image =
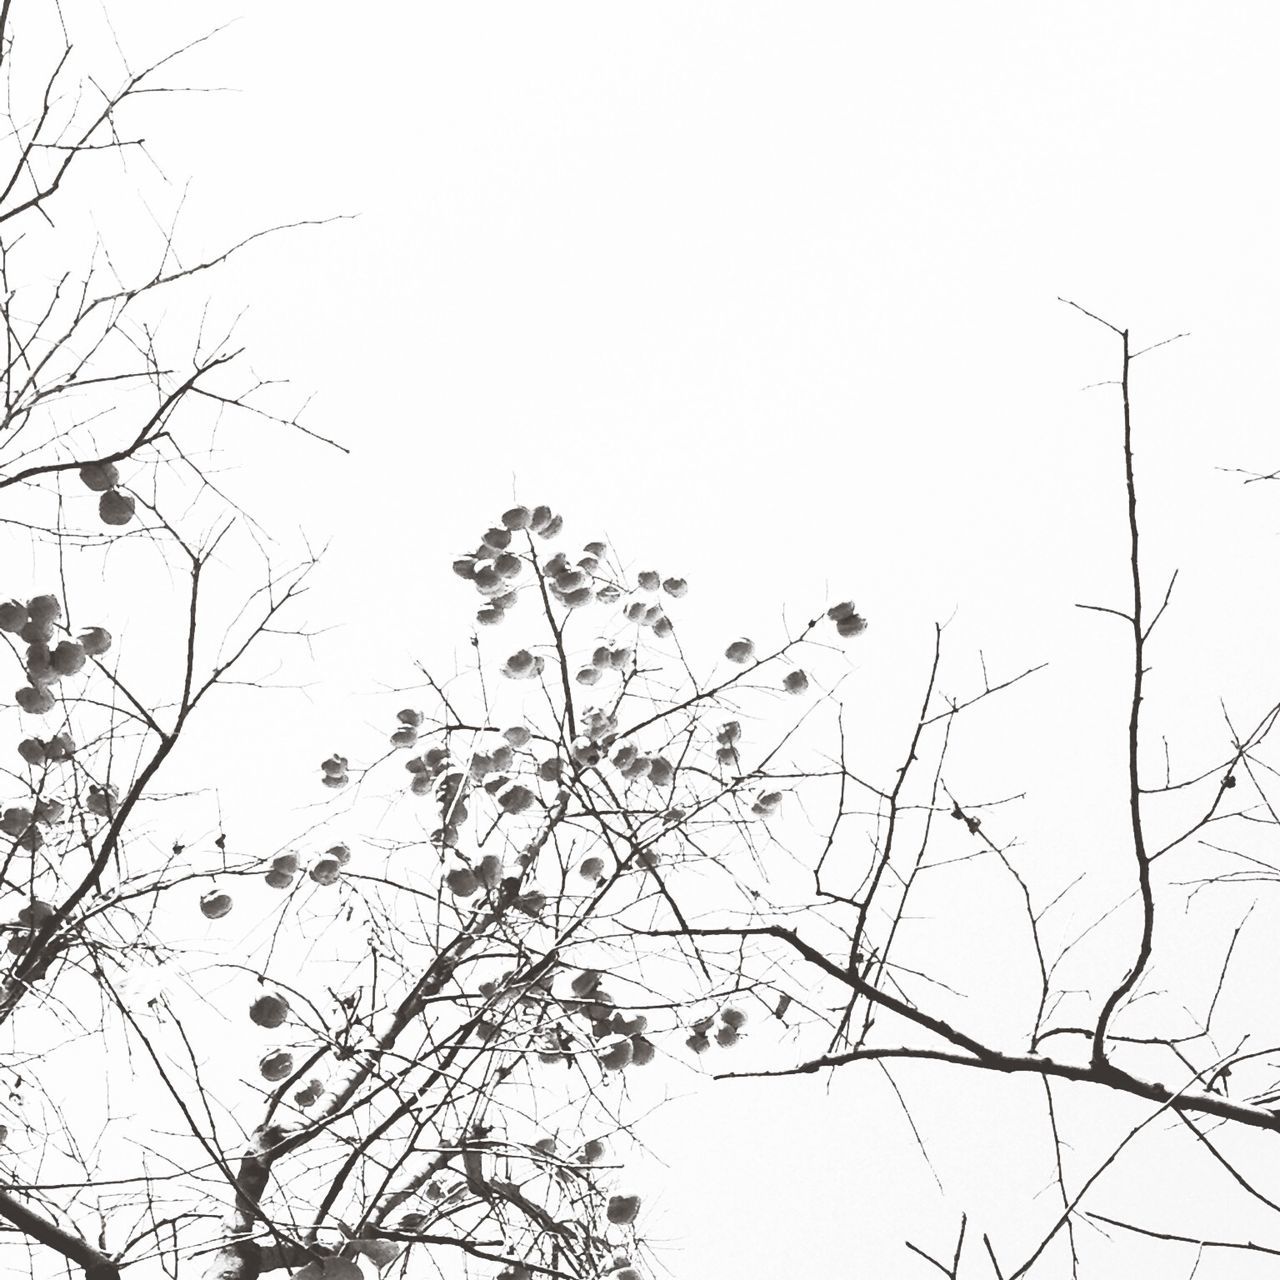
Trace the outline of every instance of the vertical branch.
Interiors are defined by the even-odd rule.
[[[1143,834],[1138,767],[1140,710],[1143,691],[1144,665],[1144,638],[1136,489],[1133,460],[1130,384],[1130,353],[1129,330],[1120,331],[1123,352],[1121,379],[1123,410],[1123,447],[1130,542],[1130,565],[1132,604],[1129,619],[1132,628],[1134,665],[1127,735],[1130,826],[1143,913],[1142,930],[1137,956],[1127,975],[1113,990],[1103,1006],[1094,1032],[1091,1056],[1094,1068],[1106,1067],[1106,1039],[1109,1022],[1116,1009],[1134,988],[1150,959],[1154,924],[1154,903],[1151,884],[1150,862]]]

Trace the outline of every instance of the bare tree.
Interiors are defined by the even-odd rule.
[[[401,709],[384,758],[361,770],[336,754],[323,762],[319,780],[337,794],[367,795],[392,754],[413,750],[397,807],[406,833],[346,842],[310,832],[271,856],[239,853],[224,835],[185,842],[174,812],[198,799],[165,783],[221,686],[264,682],[260,652],[306,636],[290,618],[312,560],[280,572],[265,559],[266,538],[215,476],[219,437],[241,420],[315,434],[272,408],[271,386],[239,373],[241,352],[214,328],[197,289],[207,272],[253,240],[186,261],[171,230],[141,271],[96,234],[103,173],[144,155],[131,115],[147,93],[176,91],[163,78],[175,59],[124,72],[113,90],[79,62],[60,13],[0,8],[0,56],[11,126],[0,220],[6,350],[0,456],[6,588],[0,623],[17,692],[8,707],[0,916],[9,956],[0,991],[6,1101],[0,1203],[7,1268],[41,1276],[78,1268],[94,1280],[137,1274],[350,1276],[414,1259],[482,1261],[510,1276],[632,1276],[638,1198],[616,1183],[624,1073],[654,1060],[658,1030],[677,1030],[696,1049],[735,1041],[745,1016],[737,1005],[686,1016],[685,1002],[715,1000],[723,978],[690,942],[665,974],[652,970],[651,925],[690,926],[663,868],[670,860],[717,866],[704,842],[740,829],[743,842],[781,799],[737,776],[737,721],[706,724],[766,662],[738,643],[732,671],[712,686],[669,691],[632,643],[601,637],[580,655],[569,618],[594,605],[626,632],[673,636],[657,593],[679,598],[685,584],[645,573],[632,600],[603,543],[539,557],[561,523],[547,508],[513,507],[454,568],[486,599],[478,621],[495,624],[527,597],[537,633],[500,668],[529,698],[498,725],[483,662],[464,679],[428,680],[429,707]],[[812,625],[773,655],[781,660],[806,641]],[[798,695],[808,684],[798,669],[783,684]],[[849,609],[838,625],[851,635],[862,623]]]
[[[841,703],[865,619],[851,600],[816,608],[768,645],[732,638],[709,659],[682,639],[683,577],[628,566],[604,539],[567,551],[561,518],[544,505],[512,505],[452,567],[480,600],[467,661],[447,674],[431,662],[363,762],[333,753],[317,769],[329,802],[315,825],[270,854],[238,852],[221,833],[185,843],[171,814],[199,797],[165,787],[222,685],[266,683],[262,654],[307,638],[293,612],[313,559],[273,568],[264,534],[215,474],[221,435],[243,420],[321,440],[252,375],[198,293],[208,271],[258,238],[188,259],[168,231],[145,266],[125,265],[84,216],[97,167],[143,161],[131,114],[175,66],[171,58],[107,81],[81,67],[57,9],[0,10],[0,62],[10,120],[0,210],[5,355],[0,470],[4,640],[17,691],[6,708],[0,1074],[8,1087],[0,1161],[0,1250],[14,1274],[197,1275],[246,1280],[276,1271],[316,1280],[424,1272],[635,1279],[647,1265],[640,1204],[623,1171],[651,1063],[732,1076],[730,1053],[750,1035],[779,1058],[765,1075],[876,1067],[910,1116],[919,1072],[997,1074],[1043,1099],[1046,1169],[1058,1199],[1026,1247],[973,1222],[923,1223],[903,1262],[947,1275],[1081,1274],[1110,1232],[1186,1244],[1198,1251],[1280,1252],[1207,1223],[1139,1218],[1098,1198],[1100,1177],[1159,1130],[1185,1135],[1189,1153],[1227,1171],[1243,1198],[1280,1213],[1276,1191],[1249,1170],[1250,1146],[1278,1130],[1276,1037],[1232,963],[1246,918],[1219,918],[1214,972],[1178,964],[1187,904],[1215,885],[1275,879],[1269,740],[1280,701],[1262,699],[1239,729],[1225,712],[1222,745],[1182,774],[1153,751],[1143,711],[1153,637],[1173,607],[1174,577],[1152,586],[1141,556],[1131,368],[1158,345],[1133,350],[1127,330],[1085,313],[1116,342],[1118,429],[1128,531],[1126,600],[1081,605],[1124,631],[1127,697],[1115,731],[1123,749],[1124,866],[1046,869],[1017,840],[1015,797],[990,795],[962,747],[974,710],[1019,694],[1041,664],[988,675],[954,690],[940,624],[912,719],[864,741]],[[941,950],[914,926],[921,902],[936,916],[955,896],[934,886],[970,875],[992,916],[975,926],[1023,947],[1001,986],[966,987],[965,957]],[[1129,1122],[1109,1156],[1081,1170],[1061,1117],[1065,1094],[1123,1101]],[[935,1139],[911,1123],[924,1159]]]
[[[1188,1187],[1202,1186],[1207,1173],[1226,1173],[1244,1205],[1280,1212],[1277,1188],[1257,1168],[1278,1129],[1276,1031],[1256,996],[1258,975],[1231,963],[1253,907],[1238,913],[1219,900],[1208,915],[1191,911],[1211,889],[1275,880],[1273,772],[1266,749],[1280,712],[1274,694],[1260,698],[1240,722],[1224,708],[1221,744],[1183,747],[1195,764],[1175,774],[1170,743],[1147,730],[1143,712],[1156,627],[1168,624],[1177,572],[1154,584],[1144,569],[1135,460],[1134,363],[1174,338],[1135,349],[1128,330],[1069,303],[1109,332],[1116,346],[1116,377],[1095,385],[1115,394],[1128,537],[1125,557],[1129,590],[1124,603],[1079,603],[1125,631],[1128,691],[1123,714],[1112,716],[1125,763],[1114,790],[1123,803],[1123,880],[1104,864],[1048,867],[1019,839],[1011,797],[974,796],[976,769],[956,757],[959,725],[975,705],[1018,685],[1039,667],[982,683],[966,693],[944,691],[944,628],[939,625],[915,723],[904,731],[897,766],[881,780],[867,774],[844,741],[828,775],[839,785],[825,832],[811,842],[812,897],[779,911],[754,892],[750,922],[722,920],[654,930],[654,936],[698,940],[756,992],[769,988],[790,1009],[808,1008],[813,1049],[762,1071],[719,1073],[723,1076],[808,1074],[873,1064],[888,1077],[910,1120],[913,1088],[926,1087],[918,1066],[994,1073],[1032,1082],[1042,1095],[1046,1178],[1059,1189],[1056,1209],[1037,1212],[1030,1246],[976,1232],[970,1215],[949,1231],[928,1223],[906,1247],[927,1268],[952,1276],[1085,1275],[1115,1234],[1185,1244],[1192,1273],[1214,1253],[1276,1255],[1280,1248],[1231,1231],[1232,1211],[1221,1199],[1153,1217],[1150,1205],[1117,1206],[1095,1185],[1123,1154],[1137,1160],[1156,1134],[1184,1137]],[[981,911],[974,935],[1019,940],[1025,963],[1006,968],[1002,982],[968,986],[966,957],[931,947],[912,915]],[[1129,1120],[1108,1155],[1083,1168],[1060,1118],[1065,1097],[1077,1114],[1099,1114],[1106,1095],[1126,1101]],[[795,779],[774,779],[817,808],[822,772],[810,769]],[[972,878],[968,893],[940,897],[929,889],[962,869]],[[1186,961],[1208,945],[1216,954],[1212,969]],[[1066,793],[1055,801],[1063,813],[1092,801]],[[924,1159],[936,1140],[910,1122]],[[749,770],[753,780],[768,782],[767,756]],[[964,1081],[948,1079],[948,1096],[962,1097]],[[998,915],[991,903],[1012,904],[1013,917]],[[1014,892],[992,891],[1003,876]]]

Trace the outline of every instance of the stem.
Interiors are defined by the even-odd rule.
[[[1095,1069],[1106,1065],[1105,1043],[1109,1021],[1119,1005],[1135,987],[1151,957],[1154,915],[1149,856],[1146,850],[1141,816],[1138,768],[1139,720],[1143,688],[1145,638],[1143,624],[1136,486],[1134,477],[1129,373],[1131,360],[1128,329],[1121,331],[1123,354],[1121,384],[1123,407],[1123,444],[1130,537],[1130,566],[1132,589],[1132,607],[1130,615],[1133,637],[1134,668],[1128,728],[1128,770],[1130,823],[1143,911],[1142,933],[1137,956],[1127,975],[1111,993],[1102,1008],[1094,1034],[1091,1057]]]

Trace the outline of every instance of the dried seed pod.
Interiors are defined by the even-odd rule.
[[[258,997],[250,1006],[249,1016],[254,1023],[265,1028],[277,1028],[283,1024],[289,1013],[289,1002],[282,993],[269,993]]]
[[[783,691],[793,694],[801,694],[808,690],[809,682],[806,672],[798,669],[787,673],[782,682]]]
[[[592,970],[582,970],[571,980],[571,989],[574,995],[580,998],[584,998],[596,990],[600,981],[600,975],[598,971]]]
[[[15,599],[0,603],[0,630],[12,633],[19,633],[27,624],[29,619],[26,607],[20,602]]]
[[[294,1103],[304,1109],[313,1105],[320,1097],[323,1091],[323,1085],[319,1079],[311,1078],[305,1086],[294,1094]]]
[[[622,1070],[631,1063],[633,1055],[633,1046],[630,1039],[623,1038],[611,1044],[606,1048],[599,1052],[599,1058],[602,1066],[607,1070]]]
[[[119,481],[119,470],[114,462],[90,462],[79,468],[79,479],[91,491],[102,493],[115,487]]]
[[[122,526],[128,524],[135,516],[135,501],[132,495],[115,488],[111,488],[101,494],[99,501],[99,515],[102,522],[109,526]]]
[[[525,892],[517,897],[515,904],[518,910],[533,919],[540,917],[546,906],[547,900],[546,894],[539,890],[534,889]]]
[[[636,1196],[615,1195],[610,1197],[607,1207],[606,1215],[609,1222],[614,1225],[628,1225],[635,1221],[640,1207],[640,1198]]]
[[[110,649],[112,642],[112,638],[109,632],[101,627],[91,627],[82,632],[77,640],[86,654],[91,657],[99,656]]]
[[[17,912],[18,923],[29,928],[38,928],[55,915],[54,907],[49,903],[39,899],[35,899]]]
[[[636,1066],[645,1066],[652,1062],[656,1054],[656,1046],[643,1035],[635,1035],[631,1041],[633,1049],[632,1058],[632,1064]]]
[[[233,902],[229,894],[218,891],[210,891],[203,895],[200,901],[200,910],[207,919],[219,919],[225,916],[232,910]]]
[[[474,895],[480,888],[479,882],[470,868],[462,867],[456,867],[448,872],[445,878],[445,882],[452,894],[457,897],[466,899]]]
[[[35,802],[33,816],[36,822],[51,825],[58,823],[65,815],[67,807],[64,801],[53,799],[47,799],[43,798]]]
[[[261,1058],[259,1065],[260,1072],[265,1079],[274,1082],[284,1079],[293,1071],[294,1063],[293,1054],[286,1050],[278,1049],[268,1053]]]
[[[42,594],[31,598],[27,601],[26,608],[29,620],[41,626],[51,626],[61,621],[63,616],[62,604],[54,594]]]
[[[669,786],[674,778],[674,768],[664,757],[656,756],[651,758],[649,762],[648,780],[652,786],[661,788]]]
[[[86,652],[78,642],[68,640],[59,643],[51,656],[51,664],[55,672],[62,676],[76,675],[84,666],[86,661]]]
[[[15,693],[15,702],[26,714],[39,715],[47,714],[53,708],[55,701],[52,694],[45,688],[24,687]]]
[[[321,858],[310,868],[309,875],[313,881],[322,886],[331,886],[339,880],[341,873],[341,864],[333,858]]]
[[[509,656],[501,669],[503,675],[511,679],[529,679],[534,675],[537,664],[535,657],[527,649],[522,649]]]
[[[118,796],[118,789],[113,783],[104,787],[96,784],[90,786],[86,804],[87,810],[95,815],[107,817],[113,816],[117,808]]]

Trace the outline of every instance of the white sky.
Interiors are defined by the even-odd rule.
[[[1277,506],[1272,492],[1213,469],[1280,466],[1275,157],[1277,9],[1264,3],[572,4],[236,3],[112,0],[112,22],[137,61],[244,12],[244,18],[184,64],[187,83],[228,85],[235,93],[162,100],[142,132],[178,193],[191,177],[181,228],[191,255],[273,222],[353,212],[355,222],[281,237],[229,267],[217,290],[260,370],[315,396],[307,424],[353,446],[350,461],[287,441],[300,463],[241,489],[264,518],[333,540],[307,616],[344,629],[325,638],[277,744],[254,734],[225,774],[245,811],[312,776],[316,762],[386,716],[374,689],[412,680],[412,658],[444,662],[464,642],[471,599],[447,569],[514,496],[562,509],[576,537],[608,533],[625,555],[690,579],[689,623],[710,647],[851,594],[873,621],[860,653],[862,697],[889,711],[917,698],[934,621],[956,616],[948,641],[957,662],[982,647],[995,674],[1050,659],[1055,667],[988,722],[991,791],[1027,789],[1046,803],[1024,826],[1058,853],[1096,835],[1072,785],[1099,752],[1118,751],[1119,625],[1073,609],[1075,601],[1122,604],[1124,532],[1113,395],[1079,388],[1115,375],[1114,343],[1055,299],[1062,293],[1135,332],[1136,346],[1192,331],[1135,372],[1136,421],[1153,582],[1180,566],[1178,640],[1159,654],[1152,721],[1192,736],[1213,731],[1219,691],[1244,712],[1273,688]],[[657,1116],[644,1131],[668,1163],[654,1225],[679,1279],[927,1274],[901,1248],[904,1235],[941,1251],[961,1208],[992,1233],[1016,1230],[1014,1205],[1042,1178],[1004,1080],[953,1082],[936,1070],[909,1079],[942,1140],[934,1153],[945,1202],[881,1080],[870,1067],[821,1084],[725,1085]],[[1107,1276],[1142,1258],[1177,1275],[1184,1253],[1110,1252]],[[1241,1259],[1212,1259],[1200,1280],[1264,1273]],[[866,733],[901,734],[901,714]]]

